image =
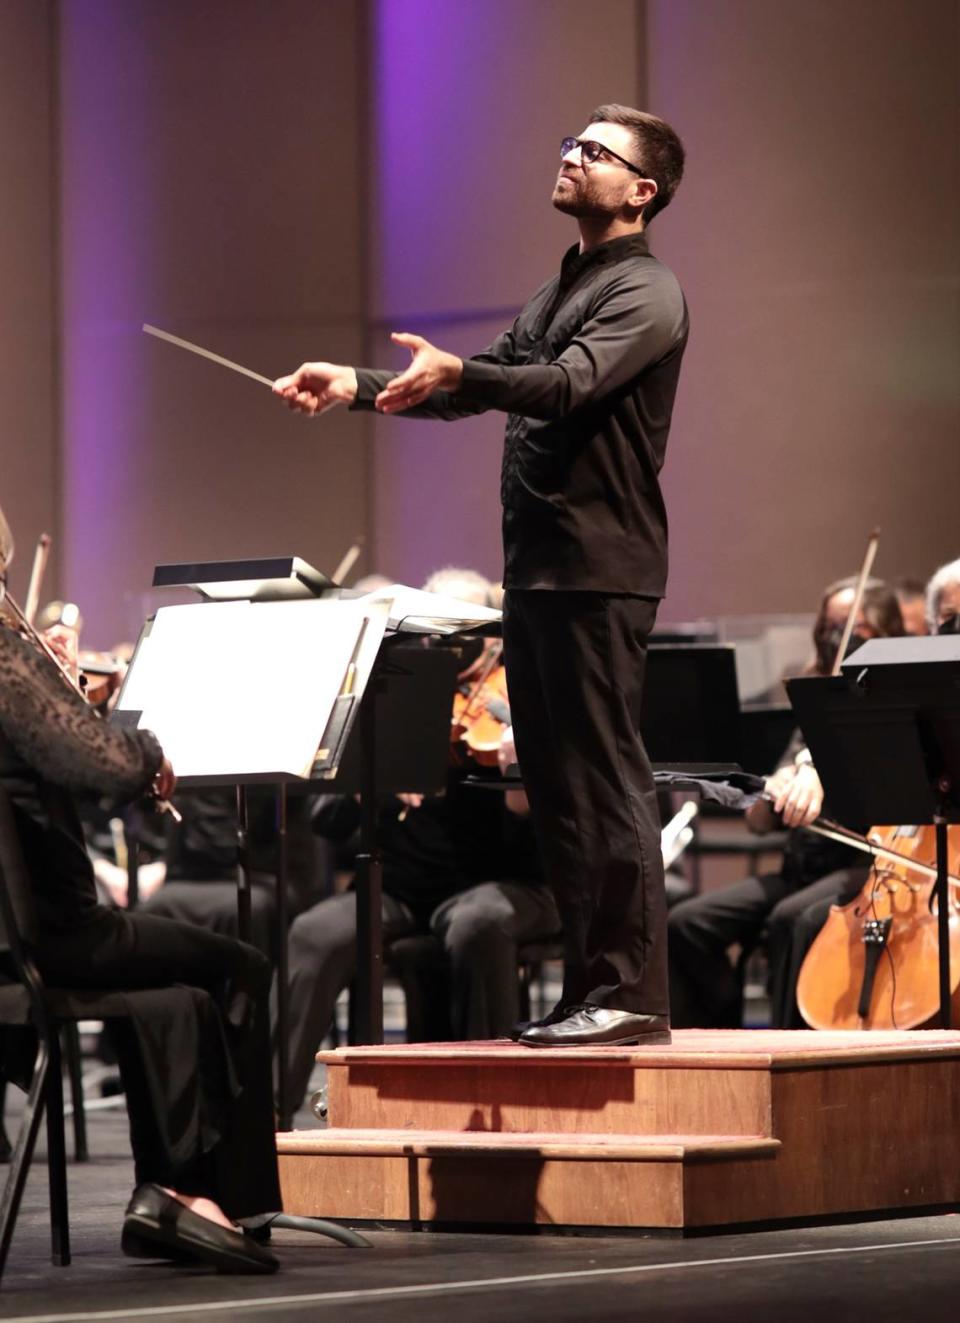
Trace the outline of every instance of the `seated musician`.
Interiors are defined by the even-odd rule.
[[[541,881],[530,825],[516,794],[473,789],[463,785],[464,770],[452,767],[443,794],[428,799],[416,794],[389,800],[380,813],[378,829],[383,862],[383,923],[385,943],[410,935],[433,933],[443,950],[449,979],[451,1032],[456,1039],[481,1039],[507,1036],[520,1015],[516,949],[522,943],[555,937],[561,926],[550,890]],[[291,928],[289,948],[290,1008],[289,1062],[291,1097],[297,1104],[307,1088],[315,1054],[332,1021],[337,996],[353,979],[357,967],[355,894],[349,890],[324,901],[296,919]],[[334,839],[346,839],[359,824],[359,805],[350,797],[322,796],[315,805],[316,829]],[[426,582],[426,589],[486,603],[490,586],[480,576],[449,571]],[[505,758],[514,761],[507,734]]]
[[[804,959],[827,920],[831,906],[845,904],[860,890],[867,870],[852,870],[850,887],[832,893],[814,888],[807,894],[805,906],[791,916],[789,933],[784,940],[789,943],[786,984],[787,992],[785,1028],[800,1027],[804,1024],[796,1002],[796,986]],[[925,589],[921,585],[921,599],[925,602],[926,628],[921,631],[915,625],[907,633],[960,633],[960,559],[943,566],[934,573]],[[902,601],[902,590],[898,587],[898,599]]]
[[[238,936],[237,874],[238,870],[238,832],[236,791],[232,788],[211,787],[182,792],[175,799],[181,822],[170,815],[132,814],[140,848],[151,857],[138,867],[138,905],[142,912],[193,923],[230,937]],[[248,836],[251,853],[250,942],[273,959],[275,899],[276,815],[274,790],[252,787],[248,792]],[[108,802],[90,794],[78,796],[78,808],[100,898],[106,905],[128,909],[128,870],[115,856],[128,845],[129,821],[118,821]],[[309,828],[303,798],[291,798],[287,809],[288,891],[290,910],[294,914],[320,899],[314,881],[318,842]],[[51,601],[38,615],[38,623],[50,643],[69,661],[92,655],[81,652],[82,615],[74,605]],[[116,685],[101,688],[104,708],[116,697],[125,667],[119,666]]]
[[[238,933],[237,877],[239,864],[236,791],[217,787],[192,790],[176,796],[175,801],[183,822],[166,822],[165,878],[141,906],[142,911],[196,924],[234,938]],[[248,835],[250,846],[250,942],[272,959],[275,953],[276,813],[274,790],[251,787],[248,791]],[[287,813],[287,886],[289,911],[294,915],[317,901],[323,890],[324,872],[307,814],[305,798],[290,796]]]
[[[932,576],[927,586],[925,596],[927,621],[930,632],[937,634],[948,634],[960,632],[960,559],[941,566]]]
[[[795,992],[802,957],[793,948],[794,922],[812,902],[826,898],[827,905],[858,889],[866,875],[861,854],[802,829],[817,819],[823,804],[823,787],[798,731],[766,785],[769,802],[760,800],[747,813],[748,826],[760,833],[784,826],[791,828],[781,870],[692,897],[669,910],[668,923],[672,1021],[676,1027],[739,1027],[742,1022],[742,986],[728,953],[730,946],[752,947],[766,930],[771,989],[771,1024],[778,1028],[795,1027],[799,1020]],[[830,674],[854,596],[854,580],[842,580],[826,588],[814,628],[815,659],[808,672],[823,675]],[[895,593],[880,581],[868,580],[848,651],[870,638],[902,635],[903,627]]]
[[[891,585],[896,593],[904,626],[904,634],[918,636],[928,635],[931,631],[927,618],[925,594],[925,584],[920,580],[907,576],[902,576],[892,580]]]
[[[153,791],[164,799],[174,789],[174,773],[152,733],[109,726],[70,688],[49,658],[6,624],[0,629],[0,782],[9,797],[34,894],[38,926],[35,954],[41,975],[51,986],[104,989],[156,989],[156,997],[137,999],[130,1021],[117,1021],[117,1048],[126,1091],[137,1184],[124,1221],[122,1247],[134,1256],[209,1262],[223,1272],[272,1272],[278,1266],[272,1255],[245,1236],[232,1220],[278,1210],[280,1206],[270,1089],[270,1068],[266,1016],[269,964],[254,948],[171,920],[109,909],[99,904],[72,792],[85,789],[129,800]],[[24,1085],[32,1072],[32,1054],[16,1051],[23,1034],[9,1029],[3,1035],[3,1074]],[[0,595],[2,599],[12,539],[0,513]],[[0,957],[4,977],[16,976],[11,956]]]

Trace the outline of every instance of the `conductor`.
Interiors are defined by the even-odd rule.
[[[339,405],[413,417],[455,419],[493,409],[507,413],[501,484],[505,562],[504,645],[516,745],[545,872],[555,895],[566,939],[562,998],[550,1016],[529,1026],[518,1040],[529,1047],[669,1043],[665,904],[654,784],[638,726],[647,642],[667,580],[667,524],[659,480],[689,323],[678,280],[648,249],[646,226],[671,200],[681,180],[685,151],[674,129],[651,114],[613,104],[597,107],[580,137],[565,137],[551,204],[577,221],[580,240],[564,254],[559,272],[533,295],[514,323],[489,348],[465,361],[407,332],[391,338],[411,351],[412,361],[402,374],[311,361],[273,387],[292,409],[312,415]]]

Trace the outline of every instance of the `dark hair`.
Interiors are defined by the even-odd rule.
[[[900,598],[921,598],[925,596],[926,584],[923,580],[910,576],[899,576],[889,581],[891,586]]]
[[[646,206],[644,218],[647,223],[671,201],[682,179],[685,156],[685,151],[679,136],[666,122],[651,114],[618,104],[614,103],[599,106],[590,115],[588,123],[609,122],[631,129],[638,154],[638,164],[657,185],[657,193]]]
[[[896,593],[884,580],[868,578],[865,585],[860,608],[866,622],[877,637],[900,637],[906,634]],[[832,582],[824,591],[813,631],[816,660],[809,673],[825,675],[830,673],[842,635],[842,628],[828,626],[827,609],[832,598],[843,591],[855,589],[858,579],[855,575]]]

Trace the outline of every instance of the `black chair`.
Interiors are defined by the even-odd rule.
[[[564,950],[562,936],[557,935],[540,942],[531,942],[521,946],[518,952],[518,959],[520,986],[520,1021],[533,1019],[532,993],[534,984],[539,984],[536,1009],[538,1018],[544,1017],[552,1008],[548,1001],[546,990],[545,964],[563,960]]]
[[[61,1045],[60,1031],[73,1028],[80,1020],[129,1020],[138,995],[137,991],[48,988],[40,975],[34,957],[37,923],[32,893],[9,798],[0,787],[0,951],[14,980],[0,983],[0,1025],[32,1029],[37,1036],[37,1049],[20,1127],[0,1205],[0,1279],[3,1272],[43,1114],[46,1111],[52,1262],[65,1267],[70,1261]]]

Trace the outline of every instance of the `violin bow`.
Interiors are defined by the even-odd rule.
[[[880,528],[875,528],[869,538],[863,563],[856,584],[854,596],[834,662],[831,675],[836,676],[840,674],[840,669],[855,626],[867,581],[870,575],[879,544]]]
[[[42,532],[36,547],[23,612],[25,618],[28,624],[33,625],[39,603],[40,592],[48,561],[52,542],[51,536]]]
[[[332,581],[335,585],[342,586],[344,578],[349,574],[361,553],[364,541],[363,537],[358,537],[348,549],[334,571],[331,577]]]
[[[854,832],[829,819],[819,818],[813,824],[808,824],[805,828],[825,838],[841,843],[868,854],[878,860],[898,863],[915,870],[930,879],[937,879],[937,869],[933,866],[914,859],[888,847],[875,843],[867,837]],[[960,879],[949,873],[948,880],[953,887],[960,886]]]

